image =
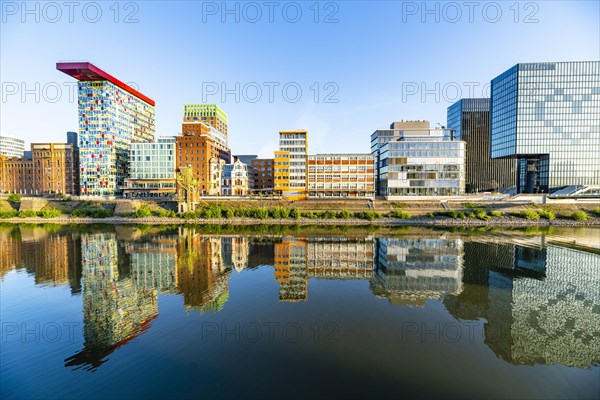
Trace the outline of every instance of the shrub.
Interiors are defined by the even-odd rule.
[[[76,218],[83,217],[102,218],[113,217],[113,211],[100,207],[92,207],[84,206],[76,209],[71,212],[71,216]]]
[[[540,219],[540,215],[537,211],[533,210],[524,210],[521,215],[526,219],[529,220],[538,220]]]
[[[351,218],[355,215],[354,214],[347,210],[343,209],[337,214],[337,218],[342,219],[346,219]]]
[[[393,218],[406,219],[410,219],[411,217],[411,215],[406,211],[400,210],[402,211],[396,210],[389,215]]]
[[[17,203],[21,201],[21,195],[16,193],[12,193],[14,194],[10,194],[7,199],[9,203]]]
[[[37,217],[37,212],[33,210],[23,210],[18,213],[18,217],[21,218],[30,218]]]
[[[435,218],[436,216],[435,214],[430,212],[431,213],[427,214],[427,217],[430,218]]]
[[[466,219],[467,217],[465,213],[463,212],[458,212],[457,214],[457,218],[462,219]]]
[[[290,216],[291,210],[287,208],[281,208],[280,214],[281,212],[281,217],[285,219],[290,218]]]
[[[165,218],[176,218],[177,216],[177,214],[172,210],[159,209],[154,211],[153,210],[152,214],[158,217]]]
[[[42,210],[38,212],[38,216],[45,218],[56,218],[60,216],[61,214],[60,210],[52,208],[48,209]]]
[[[502,218],[503,216],[503,215],[500,211],[496,210],[494,210],[490,211],[489,215],[493,217]]]
[[[310,219],[315,219],[319,217],[314,213],[312,212],[304,212],[300,214],[304,217]]]
[[[300,219],[301,215],[300,211],[298,209],[294,208],[293,207],[290,211],[290,213],[289,217],[293,219]]]
[[[146,205],[141,205],[140,207],[136,209],[133,215],[134,218],[144,218],[151,217],[153,214],[151,209]]]
[[[235,211],[233,209],[229,208],[225,210],[224,209],[224,214],[225,218],[230,219],[235,217]]]
[[[181,217],[187,220],[195,219],[196,217],[196,213],[192,211],[187,211],[185,212],[180,214],[180,218]]]
[[[337,215],[335,212],[330,210],[323,213],[322,217],[326,219],[336,219]]]
[[[381,218],[381,214],[379,212],[371,210],[370,210],[368,211],[367,211],[359,213],[358,217],[362,219],[366,219],[367,220],[372,221],[376,219]]]
[[[543,210],[539,210],[538,212],[539,216],[548,220],[554,220],[556,217],[553,211],[547,210],[541,209]]]
[[[466,216],[469,218],[476,218],[476,214],[473,212],[469,212],[471,213],[466,213]]]
[[[464,202],[464,208],[469,208],[473,209],[477,208],[481,208],[481,206],[479,204],[470,202],[466,202],[465,204]]]
[[[593,209],[592,212],[594,214],[599,217],[600,217],[600,207],[597,207]]]
[[[197,211],[197,216],[200,218],[215,219],[222,218],[223,212],[223,210],[221,206],[217,204],[212,204],[202,209]]]
[[[489,220],[490,218],[484,210],[483,210],[480,209],[475,211],[475,216],[477,219],[484,220]]]
[[[0,210],[0,219],[14,218],[15,217],[18,215],[18,211],[16,210]]]
[[[577,221],[585,221],[589,219],[589,216],[583,211],[576,211],[571,215],[571,219]]]
[[[251,210],[252,217],[259,219],[265,219],[269,217],[269,212],[267,209],[261,208],[255,208]]]

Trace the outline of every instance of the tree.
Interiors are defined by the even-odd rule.
[[[188,166],[180,168],[176,175],[177,184],[180,189],[183,196],[183,201],[185,202],[187,210],[190,210],[192,201],[198,189],[198,181],[194,177],[192,168],[190,164]],[[181,202],[181,196],[180,199]]]

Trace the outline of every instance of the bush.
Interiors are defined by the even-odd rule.
[[[293,207],[290,211],[290,213],[289,217],[293,219],[300,219],[301,215],[300,211],[298,209],[294,208]]]
[[[50,209],[48,209],[42,210],[38,212],[38,216],[45,218],[56,218],[60,216],[61,214],[60,210],[52,208]]]
[[[144,218],[151,217],[153,214],[151,209],[146,205],[141,205],[140,207],[136,209],[133,215],[134,218]]]
[[[600,207],[597,207],[593,209],[592,212],[594,214],[599,217],[600,217]]]
[[[322,218],[327,219],[336,219],[337,215],[335,212],[330,210],[323,213]]]
[[[267,219],[269,216],[269,212],[267,209],[261,208],[255,208],[251,210],[251,215],[253,218],[262,219]]]
[[[502,218],[503,216],[503,215],[500,211],[496,210],[491,210],[493,211],[490,211],[489,215],[493,217]]]
[[[457,214],[457,218],[462,219],[466,219],[467,217],[465,213],[463,212],[458,212]]]
[[[484,210],[483,210],[480,209],[475,211],[475,216],[477,219],[484,220],[489,220],[490,218]]]
[[[86,206],[73,210],[71,214],[72,217],[80,218],[81,217],[104,218],[113,217],[113,211],[100,207],[90,207],[86,205]]]
[[[304,212],[300,214],[304,217],[310,219],[315,219],[319,217],[314,213],[312,212]]]
[[[177,216],[177,214],[172,210],[159,209],[152,212],[153,215],[162,218],[176,218]]]
[[[232,209],[230,208],[228,208],[224,210],[224,214],[225,218],[230,219],[235,217],[235,211]]]
[[[554,220],[556,217],[553,211],[547,210],[541,209],[543,210],[539,210],[538,212],[539,216],[548,220]]]
[[[337,214],[337,218],[342,219],[346,219],[355,217],[354,216],[354,214],[347,210],[344,209]]]
[[[577,221],[585,221],[589,219],[589,216],[583,211],[576,211],[571,215],[571,219]]]
[[[0,210],[0,219],[14,218],[15,217],[18,215],[18,211],[14,210]]]
[[[537,211],[533,210],[526,210],[522,212],[521,216],[528,220],[538,220],[540,219],[540,215]]]
[[[21,218],[30,218],[37,217],[37,212],[33,210],[23,210],[18,213],[18,217]]]
[[[473,209],[477,208],[481,208],[481,206],[479,204],[470,202],[466,202],[465,204],[464,202],[464,208],[469,208]]]
[[[405,219],[410,219],[411,217],[411,215],[406,211],[400,210],[402,211],[396,210],[390,214],[390,217],[394,218]]]
[[[183,219],[189,220],[196,219],[196,213],[192,211],[187,211],[185,212],[180,214],[180,217],[185,218]]]
[[[376,219],[381,218],[381,214],[379,212],[370,210],[368,211],[367,211],[359,213],[358,217],[362,219],[366,219],[367,220],[372,221]]]
[[[14,194],[10,194],[7,199],[9,203],[17,203],[21,201],[21,195],[16,193],[12,193]]]

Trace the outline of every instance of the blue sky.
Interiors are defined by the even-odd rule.
[[[174,135],[181,131],[183,103],[218,103],[229,115],[229,139],[233,154],[257,154],[267,158],[277,146],[278,130],[302,128],[309,131],[309,153],[336,152],[369,152],[369,134],[395,120],[425,119],[445,125],[447,107],[460,97],[483,97],[491,79],[518,62],[600,60],[600,7],[598,1],[486,2],[403,2],[397,1],[285,2],[170,2],[152,1],[130,2],[75,2],[71,9],[63,3],[29,2],[25,11],[22,2],[3,2],[0,35],[0,78],[2,85],[0,132],[23,138],[28,142],[65,141],[65,131],[78,129],[74,80],[54,68],[58,60],[87,60],[127,83],[132,82],[140,91],[156,101],[157,135]],[[222,89],[229,89],[224,100]]]

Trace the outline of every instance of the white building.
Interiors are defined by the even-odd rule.
[[[221,195],[226,196],[247,196],[249,193],[249,173],[247,165],[236,159],[233,164],[227,164],[223,166],[221,177]]]
[[[16,157],[20,158],[24,156],[25,146],[25,141],[11,136],[5,135],[0,135],[0,154],[9,158]]]

